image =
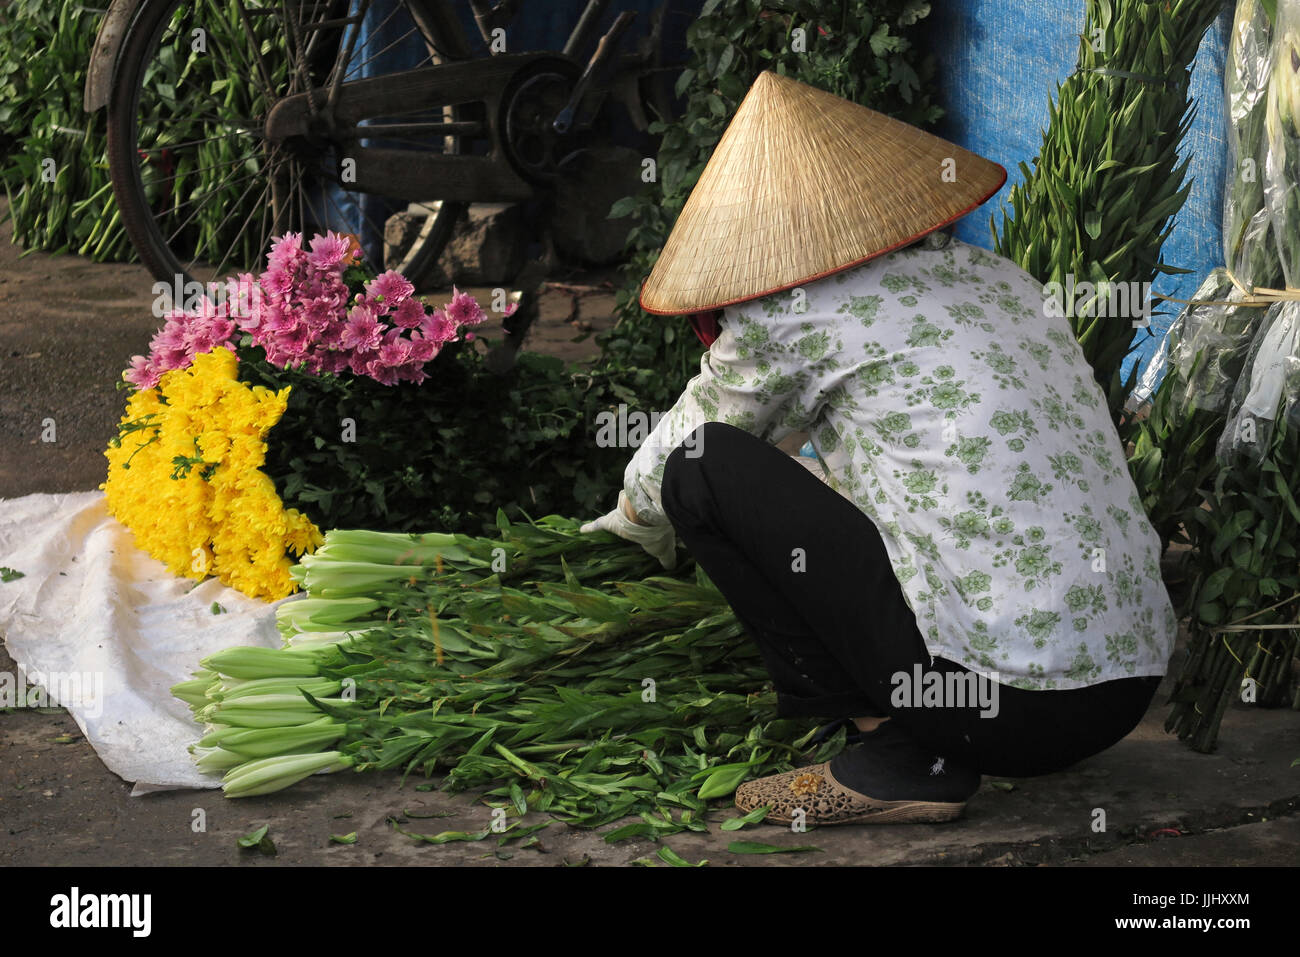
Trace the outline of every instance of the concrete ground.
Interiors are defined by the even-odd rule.
[[[830,864],[1243,866],[1294,865],[1300,840],[1300,752],[1300,714],[1287,710],[1229,709],[1215,755],[1195,754],[1163,731],[1165,686],[1139,727],[1119,745],[1064,772],[1030,780],[986,780],[961,821],[946,825],[852,826],[795,834],[775,826],[674,835],[662,842],[691,863],[708,859],[710,867]],[[491,811],[472,794],[449,795],[392,774],[344,774],[315,778],[277,795],[228,802],[218,792],[182,791],[131,799],[129,785],[105,769],[65,711],[0,713],[0,864],[140,865],[411,864],[531,865],[626,864],[656,857],[657,845],[642,838],[607,844],[601,835],[551,821],[534,847],[497,846],[497,839],[430,846],[394,829],[425,833],[485,830]],[[105,265],[35,253],[21,259],[4,226],[0,233],[0,497],[95,488],[103,478],[103,451],[125,400],[113,387],[130,354],[143,351],[158,322],[150,313],[151,279],[139,266]],[[593,345],[569,340],[611,323],[615,273],[555,275],[542,298],[542,315],[525,347],[578,360],[591,357]],[[748,856],[729,853],[726,845],[737,838],[786,846],[813,845],[818,852]],[[277,847],[275,857],[239,849],[236,838],[266,824]],[[40,441],[47,419],[54,419],[56,442]],[[331,843],[330,836],[356,832],[355,844]],[[0,672],[13,672],[14,664],[0,646]],[[735,812],[722,807],[710,816],[715,824]],[[533,813],[524,824],[547,820]]]

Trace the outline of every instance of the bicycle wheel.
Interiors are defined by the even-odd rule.
[[[266,115],[282,98],[326,87],[340,71],[345,83],[360,77],[393,46],[392,36],[418,44],[421,66],[467,54],[463,36],[438,4],[389,0],[378,28],[358,41],[360,20],[372,5],[362,0],[354,17],[350,0],[299,0],[294,4],[237,0],[156,0],[143,5],[125,40],[108,106],[108,155],[113,189],[125,227],[141,259],[157,279],[169,283],[214,282],[234,273],[257,270],[273,236],[289,231],[359,231],[347,225],[358,222],[380,236],[384,226],[366,213],[340,173],[341,138],[328,126],[296,140],[271,144],[264,132]],[[410,276],[438,257],[465,203],[440,203],[400,267]],[[460,152],[457,137],[416,134],[397,147],[422,152]],[[401,108],[402,122],[459,120],[450,108],[418,109]]]

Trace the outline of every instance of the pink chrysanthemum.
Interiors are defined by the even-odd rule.
[[[412,295],[414,291],[414,287],[410,281],[396,271],[388,270],[367,284],[366,289],[367,295],[373,298],[382,296],[385,303],[391,307],[402,302]]]
[[[425,316],[420,323],[420,332],[424,337],[437,343],[452,341],[456,338],[457,328],[455,323],[449,319],[442,310],[435,310],[434,312]]]
[[[302,233],[289,232],[274,241],[268,257],[268,266],[272,269],[287,269],[297,264],[303,257],[302,242]]]
[[[288,296],[294,287],[292,274],[282,269],[274,268],[265,272],[261,278],[261,284],[264,290],[273,296],[282,297]]]
[[[458,325],[474,325],[482,322],[487,318],[482,309],[474,297],[467,293],[462,293],[453,285],[453,296],[445,311],[449,319]]]
[[[307,302],[303,309],[303,317],[306,324],[314,330],[322,330],[335,320],[335,306],[331,297],[319,296]]]
[[[391,318],[395,325],[402,328],[414,328],[419,327],[425,316],[425,308],[417,299],[407,298],[400,302],[392,313]]]
[[[337,234],[332,231],[327,231],[326,235],[313,237],[310,244],[311,250],[307,257],[308,263],[314,267],[323,270],[338,266],[348,257],[351,249],[351,242],[348,237]]]
[[[158,384],[161,372],[152,359],[141,355],[132,357],[129,369],[123,375],[124,380],[141,391],[153,388]]]
[[[439,343],[420,337],[410,339],[410,357],[413,362],[425,363],[433,359],[441,349]]]
[[[277,338],[277,344],[290,358],[292,362],[296,363],[304,360],[307,356],[308,348],[312,339],[311,331],[306,324],[301,322],[293,329],[280,334]]]
[[[298,322],[289,305],[277,302],[272,302],[263,309],[259,330],[262,335],[281,333],[293,328]]]
[[[356,306],[353,310],[343,331],[340,341],[344,348],[362,352],[377,351],[382,342],[382,328],[370,309]]]
[[[384,364],[380,358],[368,362],[366,369],[367,375],[384,385],[395,385],[398,381],[398,371],[396,367]]]
[[[396,367],[405,364],[411,357],[411,345],[410,341],[402,337],[394,330],[384,337],[384,341],[379,350],[379,360],[384,366]]]

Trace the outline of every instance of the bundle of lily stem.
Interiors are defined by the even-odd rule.
[[[744,779],[789,769],[813,733],[807,722],[777,718],[775,697],[758,653],[722,596],[698,567],[688,563],[669,576],[642,550],[607,533],[579,534],[577,522],[556,516],[513,525],[499,513],[500,540],[462,535],[335,531],[293,571],[307,594],[276,609],[284,648],[232,648],[208,657],[193,679],[174,688],[209,731],[193,750],[200,768],[224,772],[223,789],[230,798],[270,793],[322,771],[384,769],[444,775],[445,790],[482,789],[518,812],[544,811],[573,824],[593,827],[636,813],[658,829],[702,829],[709,800],[729,796]],[[808,757],[824,761],[845,745],[842,730]]]

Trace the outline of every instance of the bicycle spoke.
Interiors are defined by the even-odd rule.
[[[243,191],[238,200],[230,205],[226,215],[214,230],[214,235],[220,236],[221,230],[233,215],[241,209],[241,204],[247,195],[256,187],[256,183],[252,183]],[[226,253],[216,265],[215,270],[220,275],[222,267],[230,260],[230,253]],[[265,196],[267,186],[263,184],[262,192],[259,196],[259,199]]]
[[[330,190],[322,188],[322,193],[325,199],[339,215],[340,220],[347,224],[347,231],[352,232],[352,225],[349,215],[339,206]],[[369,226],[373,233],[379,225],[363,212],[359,200],[356,205],[356,211],[361,217],[365,226]],[[383,236],[383,229],[381,225],[377,231],[378,235]]]
[[[201,139],[159,144],[151,148],[139,150],[147,154],[165,149],[169,149],[174,151],[183,147],[202,145],[220,140],[227,139],[225,135],[218,134]]]
[[[359,57],[365,49],[379,37],[387,26],[398,13],[407,11],[405,5],[398,5],[376,26],[370,30],[365,40],[355,52]],[[348,72],[344,74],[344,80],[385,52],[412,34],[418,32],[418,28],[413,25],[407,32],[380,51],[349,67]],[[359,28],[354,28],[359,33]]]
[[[400,43],[413,34],[419,33],[416,27],[412,27],[411,29],[384,48],[378,51],[373,55],[357,64],[345,74],[344,80],[353,75],[355,71],[359,70],[395,47]]]
[[[257,177],[259,173],[254,173],[234,181],[223,184],[197,197],[191,198],[173,209],[182,209],[185,205],[196,204],[194,209],[190,214],[171,235],[166,238],[169,245],[174,242],[180,233],[203,207],[200,201],[227,188]]]
[[[255,157],[258,153],[254,152],[234,160],[205,167],[201,167],[186,171],[185,175],[193,175],[227,166],[235,166]],[[142,186],[149,186],[176,180],[176,175],[146,181],[142,180]]]
[[[288,41],[290,62],[296,66],[299,79],[307,98],[308,109],[312,116],[317,115],[317,104],[312,94],[313,90],[309,69],[296,20],[290,18],[288,8],[288,4],[282,0],[281,6],[282,12],[282,21],[285,25]]]
[[[261,222],[259,233],[258,247],[259,251],[258,258],[253,265],[255,267],[260,265],[262,256],[268,252],[271,237],[268,222],[268,217],[272,210],[272,197],[270,197],[272,180],[268,178],[266,187],[263,196],[263,202]]]

